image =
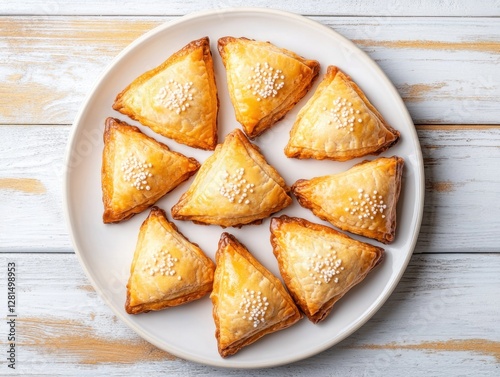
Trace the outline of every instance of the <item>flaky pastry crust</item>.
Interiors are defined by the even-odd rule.
[[[285,150],[287,157],[325,159],[344,161],[368,155],[368,154],[377,155],[387,150],[399,140],[400,133],[389,125],[353,80],[347,75],[334,66],[329,66],[326,74],[313,95],[299,113],[290,133],[290,138]]]
[[[107,118],[105,124],[101,174],[102,196],[104,206],[103,223],[111,223],[123,221],[148,208],[158,200],[194,174],[200,166],[197,160],[170,150],[167,146],[144,134],[136,127],[114,118]]]
[[[289,50],[277,47],[269,42],[262,42],[242,37],[238,38],[229,36],[218,39],[218,49],[226,70],[229,93],[235,112],[237,121],[242,124],[244,130],[248,137],[253,138],[259,135],[285,116],[304,96],[308,92],[319,72],[319,63],[314,60],[308,60]]]
[[[217,143],[217,118],[219,103],[209,39],[205,37],[191,42],[171,56],[159,66],[139,76],[117,96],[113,105],[114,109],[147,126],[157,133],[186,145],[207,150],[213,150]]]
[[[270,272],[233,236],[227,233],[222,233],[216,255],[216,268],[213,289],[211,296],[213,304],[213,315],[216,327],[216,335],[219,353],[223,357],[233,355],[244,347],[256,341],[265,335],[287,328],[300,320],[302,316],[296,305],[278,278]]]
[[[190,187],[171,209],[173,218],[179,220],[190,220],[198,223],[219,225],[223,227],[238,227],[248,224],[258,224],[264,219],[288,206],[293,201],[288,193],[289,189],[284,180],[274,168],[268,164],[256,146],[251,143],[238,128],[226,136],[223,144],[218,145],[213,155],[208,158],[203,164]]]
[[[300,205],[311,210],[316,216],[331,223],[340,229],[374,239],[386,244],[394,242],[396,227],[396,208],[401,189],[401,184],[404,161],[401,157],[394,156],[392,157],[381,157],[371,161],[365,161],[355,165],[350,169],[342,173],[313,178],[309,180],[299,180],[292,186],[292,190],[297,198]]]
[[[335,303],[339,300],[353,287],[364,279],[367,275],[382,259],[384,252],[382,248],[373,246],[353,239],[344,234],[329,227],[311,222],[301,218],[290,217],[283,215],[278,218],[272,218],[270,226],[273,252],[277,259],[281,275],[289,291],[296,303],[311,322],[317,323],[325,319],[330,313]]]
[[[134,314],[159,310],[187,303],[205,296],[212,291],[215,264],[196,244],[192,243],[180,233],[175,225],[167,220],[165,212],[157,207],[152,207],[150,214],[141,227],[130,271],[130,276],[127,286],[127,296],[125,306],[127,313]]]

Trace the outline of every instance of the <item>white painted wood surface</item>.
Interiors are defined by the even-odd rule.
[[[18,307],[19,357],[17,375],[70,376],[117,376],[126,375],[231,376],[395,376],[428,374],[434,376],[493,376],[497,374],[500,352],[498,341],[500,330],[498,326],[491,327],[498,321],[499,254],[415,255],[396,290],[378,313],[356,333],[337,345],[311,358],[286,366],[263,370],[226,370],[184,361],[157,349],[141,339],[131,330],[118,320],[91,287],[79,266],[74,254],[7,254],[0,267],[3,271],[7,261],[15,261],[19,268],[19,303]],[[0,289],[5,290],[5,282],[1,281]]]
[[[458,127],[442,126],[418,126],[417,129],[425,161],[426,193],[424,213],[421,230],[415,253],[434,252],[500,252],[498,232],[500,228],[500,203],[497,199],[500,186],[500,170],[497,166],[500,160],[500,126],[462,126]],[[71,247],[62,212],[62,192],[63,157],[70,126],[0,125],[0,138],[5,145],[0,152],[0,204],[9,216],[0,217],[0,252],[35,252],[70,251]],[[20,222],[24,224],[22,237],[17,233]]]
[[[500,328],[498,324],[500,284],[500,163],[500,0],[479,3],[471,0],[373,2],[365,0],[327,2],[275,1],[273,7],[311,16],[351,39],[379,63],[402,95],[416,124],[424,157],[426,180],[426,198],[421,231],[414,256],[399,286],[385,305],[365,326],[340,344],[316,356],[288,366],[256,371],[223,370],[180,360],[149,345],[118,320],[95,293],[74,256],[62,215],[62,160],[71,123],[85,95],[102,70],[126,45],[151,28],[190,12],[234,6],[269,6],[267,1],[147,1],[143,2],[91,1],[80,4],[72,2],[31,0],[20,2],[0,0],[0,212],[0,295],[6,296],[6,264],[14,260],[18,267],[18,369],[12,371],[0,363],[0,375],[89,376],[102,375],[245,376],[250,375],[293,376],[439,376],[460,375],[491,376],[500,374]],[[6,323],[0,325],[0,349],[3,355],[6,345]]]
[[[310,1],[288,0],[275,0],[272,4],[273,8],[297,13],[305,15],[325,15],[340,16],[344,15],[369,16],[460,16],[500,16],[500,2],[496,0],[486,1],[479,5],[475,0],[453,0],[441,1],[427,0],[405,1],[392,0],[377,2],[372,2],[364,0],[328,1],[314,0]],[[166,2],[159,0],[148,0],[140,2],[131,2],[89,0],[84,2],[66,2],[54,0],[26,0],[19,4],[6,0],[2,0],[0,4],[1,14],[52,15],[160,15],[183,15],[188,13],[214,9],[222,9],[232,7],[269,7],[270,3],[265,0],[253,0],[249,1],[237,0],[209,0],[205,2],[194,0],[181,1],[175,0]]]
[[[415,124],[498,124],[498,99],[500,95],[500,75],[498,71],[500,60],[500,34],[497,18],[387,17],[311,17],[331,27],[356,43],[381,66],[404,98]],[[171,17],[44,17],[0,17],[0,47],[4,57],[0,62],[0,92],[6,94],[0,97],[0,124],[70,124],[85,96],[104,69],[121,50],[142,34],[160,24],[175,19]]]

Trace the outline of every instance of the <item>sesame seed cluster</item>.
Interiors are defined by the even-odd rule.
[[[323,107],[323,111],[327,111],[331,114],[332,120],[328,121],[330,125],[333,120],[336,124],[336,129],[347,129],[348,132],[353,132],[356,123],[362,123],[363,121],[359,114],[360,114],[360,110],[354,110],[352,102],[347,101],[347,99],[341,97],[337,97],[333,102],[333,106],[330,110],[326,107]]]
[[[382,219],[386,217],[384,212],[387,206],[384,202],[382,195],[378,195],[378,191],[374,190],[371,195],[367,193],[360,187],[358,190],[358,200],[356,200],[351,197],[349,199],[350,205],[349,207],[345,207],[345,211],[350,213],[352,215],[358,214],[358,219],[370,218],[372,221],[377,214],[381,214]]]
[[[177,273],[173,266],[178,262],[178,258],[173,257],[168,251],[163,250],[159,250],[154,253],[150,261],[143,267],[143,271],[148,273],[152,276],[159,274],[165,276],[173,276]],[[176,279],[181,280],[182,279],[180,275]]]
[[[158,93],[155,98],[156,101],[166,108],[179,114],[184,111],[190,106],[190,102],[193,98],[193,93],[194,89],[192,89],[193,83],[189,82],[182,84],[170,78],[165,86],[161,87]]]
[[[254,193],[255,184],[247,182],[248,181],[244,178],[245,168],[237,168],[234,174],[229,174],[226,170],[222,176],[223,181],[219,188],[219,193],[226,198],[232,203],[236,201],[239,204],[250,204],[249,194]]]
[[[142,190],[144,189],[148,191],[152,188],[148,184],[148,178],[152,178],[152,174],[150,170],[152,168],[152,164],[145,161],[141,162],[137,157],[131,154],[121,163],[121,170],[123,174],[123,179],[127,182],[131,182],[131,186],[136,188],[138,190]]]
[[[253,323],[253,327],[256,327],[260,324],[265,322],[265,315],[268,308],[269,304],[267,297],[263,296],[261,291],[256,292],[253,290],[249,290],[245,288],[243,293],[243,297],[240,304],[240,308],[244,315],[241,317]]]
[[[336,252],[334,249],[332,252],[324,256],[319,255],[315,253],[308,257],[308,261],[307,268],[310,272],[309,276],[313,278],[316,285],[319,285],[323,283],[329,283],[333,279],[334,283],[338,283],[339,279],[336,275],[341,274],[339,273],[345,269],[341,266],[342,262],[341,258],[337,258]]]
[[[253,95],[257,96],[257,101],[270,97],[276,97],[279,90],[283,88],[285,76],[281,70],[275,69],[266,62],[264,64],[258,63],[252,68],[254,75],[250,77],[250,82],[247,86],[247,89],[252,90]]]

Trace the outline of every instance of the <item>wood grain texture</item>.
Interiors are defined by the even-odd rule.
[[[157,374],[159,370],[169,375],[240,376],[303,376],[390,376],[413,375],[415,370],[425,371],[431,375],[461,375],[490,376],[495,374],[500,364],[499,355],[500,333],[497,323],[498,307],[498,287],[500,283],[500,255],[414,255],[401,281],[389,299],[374,317],[359,330],[338,345],[311,358],[286,366],[263,370],[228,370],[203,366],[179,359],[146,343],[114,316],[89,285],[74,254],[1,254],[0,269],[5,270],[7,262],[16,261],[18,280],[18,369],[9,375],[91,376],[98,375],[118,376],[124,373],[135,375]],[[5,291],[5,282],[1,280],[0,290]],[[0,347],[5,347],[5,340],[0,338]]]
[[[26,193],[37,194],[42,194],[46,192],[44,185],[40,181],[36,179],[24,178],[0,178],[0,190],[7,190],[18,191]]]
[[[321,354],[287,366],[262,370],[222,370],[182,360],[147,343],[117,319],[91,286],[72,251],[62,212],[62,187],[63,157],[71,124],[81,103],[102,71],[124,47],[152,28],[188,13],[210,9],[221,10],[233,6],[270,6],[269,1],[191,0],[125,2],[116,0],[75,2],[55,0],[0,1],[0,213],[0,273],[2,277],[9,261],[17,262],[18,355],[16,371],[10,371],[3,362],[0,375],[25,376],[167,375],[172,376],[421,376],[497,376],[500,370],[500,329],[498,321],[500,274],[500,249],[498,233],[500,226],[500,168],[500,124],[498,117],[500,90],[500,1],[447,0],[385,1],[352,0],[331,2],[274,0],[271,7],[307,15],[349,38],[378,63],[401,94],[416,125],[424,157],[426,180],[426,198],[421,232],[412,260],[395,292],[373,318],[352,336]],[[0,350],[6,351],[6,320],[0,324]],[[0,293],[6,294],[6,280],[1,278]]]
[[[0,118],[7,124],[40,123],[46,124],[71,123],[83,99],[101,72],[121,50],[137,37],[161,22],[149,21],[138,19],[136,23],[129,19],[130,27],[123,28],[119,26],[121,22],[115,19],[95,19],[52,18],[9,17],[0,19],[0,83]]]
[[[498,166],[500,155],[500,127],[484,127],[480,129],[465,126],[461,128],[457,127],[417,127],[424,159],[426,182],[426,195],[420,236],[416,248],[416,252],[500,252],[497,230],[500,226],[500,204],[498,200],[498,194],[500,187],[500,170]]]
[[[68,319],[57,319],[33,317],[29,316],[17,319],[18,329],[22,340],[17,344],[22,348],[35,349],[49,357],[54,354],[60,354],[62,350],[69,361],[73,358],[75,362],[84,365],[93,365],[106,363],[131,364],[142,362],[150,362],[175,359],[175,357],[155,347],[149,343],[139,338],[135,339],[116,339],[96,336],[96,331],[94,327],[84,324],[80,321]]]
[[[377,62],[393,82],[405,101],[415,123],[420,124],[498,124],[498,99],[500,95],[500,43],[500,32],[497,18],[408,18],[389,15],[385,17],[311,17],[354,41]],[[0,18],[0,124],[70,124],[86,94],[102,71],[122,49],[139,36],[160,24],[177,17],[94,17],[88,16],[66,17],[32,17],[13,16]]]
[[[386,350],[422,350],[432,352],[470,352],[482,355],[495,357],[500,363],[500,341],[495,341],[478,338],[473,338],[471,339],[462,339],[443,341],[431,341],[414,344],[398,344],[394,342],[392,343],[383,345],[371,344],[364,345],[358,348],[377,350],[383,349]]]
[[[12,2],[2,1],[1,14],[6,15],[18,14],[33,15],[172,15],[178,15],[210,9],[222,9],[230,7],[244,7],[251,6],[269,8],[269,2],[264,0],[252,0],[251,2],[239,0],[180,1],[176,0],[166,3],[159,0],[148,0],[140,2],[129,2],[109,1],[103,2],[92,0],[82,3],[57,0],[26,0],[22,2]],[[328,15],[389,16],[500,16],[500,4],[497,0],[485,2],[478,6],[478,2],[467,0],[453,0],[436,2],[432,0],[406,1],[390,0],[382,3],[364,0],[352,0],[337,2],[275,0],[272,4],[274,8],[309,15]]]
[[[426,194],[421,232],[414,252],[499,252],[498,239],[500,204],[498,197],[500,186],[500,170],[497,165],[500,158],[500,126],[467,126],[422,126],[417,128],[424,158],[426,181]],[[6,145],[0,151],[0,180],[11,179],[33,180],[46,189],[44,193],[33,194],[0,185],[0,206],[8,215],[0,218],[0,251],[70,251],[71,247],[62,212],[62,192],[63,157],[69,130],[68,126],[0,126],[0,138]],[[19,224],[23,225],[21,232]]]
[[[350,39],[371,56],[381,67],[398,89],[408,108],[416,124],[441,124],[466,123],[475,124],[498,123],[494,115],[496,106],[494,98],[499,95],[494,88],[500,83],[500,75],[495,67],[500,61],[500,32],[495,18],[491,19],[492,23],[481,23],[481,19],[464,19],[460,27],[455,28],[456,19],[424,18],[409,18],[388,17],[377,21],[348,19],[346,23],[355,22],[357,27],[353,30],[343,34]],[[485,60],[494,64],[490,66],[483,64]],[[336,29],[333,18],[332,27]]]
[[[0,138],[1,142],[0,155],[0,207],[2,215],[0,219],[0,250],[5,251],[16,250],[20,252],[34,250],[50,250],[54,251],[69,250],[69,240],[65,228],[62,207],[62,164],[69,128],[65,128],[46,126],[35,127],[17,126],[0,126]]]

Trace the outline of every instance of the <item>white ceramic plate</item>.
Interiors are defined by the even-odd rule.
[[[217,366],[250,368],[274,366],[291,362],[313,355],[339,342],[357,329],[375,314],[391,293],[400,279],[410,259],[419,231],[423,207],[424,185],[423,166],[420,147],[413,123],[398,93],[377,65],[352,43],[329,28],[301,16],[265,9],[232,9],[207,12],[184,17],[156,28],[135,41],[118,56],[102,75],[82,106],[73,126],[67,152],[65,186],[65,207],[73,244],[82,265],[94,287],[116,314],[142,337],[156,346],[182,358]],[[308,94],[285,118],[255,141],[271,164],[275,166],[290,186],[298,179],[344,171],[359,161],[340,162],[286,159],[283,152],[291,126],[298,111],[312,94],[329,65],[337,65],[355,80],[390,124],[402,133],[401,141],[383,155],[401,155],[405,160],[404,180],[398,208],[398,228],[395,242],[386,247],[385,261],[337,304],[329,317],[321,324],[313,325],[306,318],[290,328],[267,336],[231,357],[222,360],[217,351],[211,301],[208,296],[186,305],[157,312],[131,316],[124,311],[125,289],[139,228],[149,211],[144,212],[121,224],[103,225],[100,176],[103,125],[106,117],[114,116],[139,126],[146,133],[165,143],[174,150],[204,161],[211,153],[186,147],[155,134],[147,128],[112,110],[111,106],[116,95],[138,75],[158,65],[176,51],[194,39],[209,35],[214,59],[220,100],[219,139],[238,126],[227,94],[225,72],[216,48],[218,38],[230,35],[270,41],[278,46],[292,50],[307,58],[319,60],[322,68],[316,84]],[[269,218],[258,226],[247,226],[240,229],[226,229],[244,243],[255,256],[278,277],[278,269],[269,241]],[[179,230],[213,258],[222,229],[216,226],[202,226],[176,220]],[[192,178],[156,203],[168,212],[191,182]],[[295,202],[282,212],[325,224]],[[377,242],[355,237],[376,244]]]

